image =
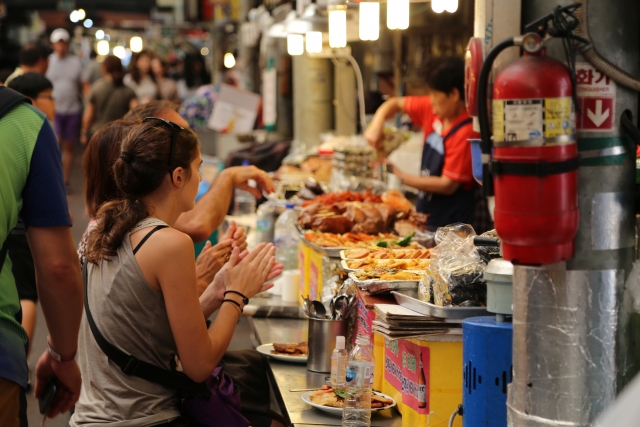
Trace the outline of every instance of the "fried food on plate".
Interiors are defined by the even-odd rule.
[[[307,355],[308,351],[307,342],[303,342],[299,343],[273,343],[274,350],[271,351],[272,354],[281,355],[299,356],[303,356]]]

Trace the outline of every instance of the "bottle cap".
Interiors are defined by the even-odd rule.
[[[343,336],[337,336],[336,339],[336,349],[340,350],[345,349],[345,337]]]
[[[287,203],[286,205],[286,209],[293,209],[294,207],[295,206],[291,203]]]
[[[356,339],[356,345],[368,345],[370,344],[370,340],[368,336],[359,334]]]

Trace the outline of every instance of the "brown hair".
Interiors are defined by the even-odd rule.
[[[146,117],[155,117],[160,115],[163,111],[168,110],[177,111],[178,105],[170,101],[166,100],[154,100],[144,104],[140,104],[134,108],[129,111],[124,117],[125,120],[133,120],[140,121]]]
[[[116,254],[116,250],[122,243],[124,237],[136,224],[149,215],[147,208],[141,198],[148,195],[159,188],[167,173],[170,173],[178,167],[184,168],[190,178],[190,164],[198,154],[199,142],[194,132],[187,129],[178,131],[177,138],[170,164],[168,165],[171,140],[174,131],[172,127],[157,120],[151,120],[133,126],[122,143],[120,155],[113,165],[113,174],[120,193],[119,198],[107,202],[100,207],[97,213],[97,225],[89,235],[86,254],[87,260],[95,264]]]
[[[131,65],[129,71],[131,76],[134,81],[138,84],[140,83],[142,77],[139,70],[137,66],[138,60],[143,56],[147,56],[151,59],[153,59],[153,55],[147,50],[143,50],[135,54],[134,54],[131,60]],[[149,76],[155,83],[156,81],[155,77],[152,71],[153,70],[149,70]]]
[[[121,59],[113,55],[108,55],[102,63],[102,67],[104,67],[105,72],[111,76],[114,86],[118,87],[123,85],[123,81],[124,73],[122,64]]]
[[[117,199],[121,196],[114,177],[112,168],[121,151],[121,143],[136,122],[124,120],[116,120],[103,126],[91,137],[84,154],[82,163],[85,186],[85,200],[87,212],[92,219],[96,217],[100,206],[106,202]]]

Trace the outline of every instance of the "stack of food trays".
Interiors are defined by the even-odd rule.
[[[418,284],[430,262],[430,250],[419,247],[412,248],[394,249],[369,248],[346,250],[340,252],[342,267],[349,272],[349,276],[359,288],[367,291],[372,294],[404,289],[417,289]]]

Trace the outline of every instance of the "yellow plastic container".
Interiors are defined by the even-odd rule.
[[[309,295],[309,274],[310,252],[311,248],[304,243],[304,239],[299,242],[299,259],[300,281],[300,294],[305,296]],[[300,304],[302,304],[302,298],[300,298]]]
[[[380,359],[376,356],[376,371],[378,370],[379,360],[383,361],[384,378],[382,382],[382,392],[394,398],[402,415],[402,427],[426,426],[431,427],[447,427],[449,419],[454,410],[462,403],[462,337],[458,335],[442,335],[423,340],[405,340],[391,341],[384,338],[384,358]],[[423,366],[426,401],[426,407],[420,408],[417,387],[421,381],[419,360],[424,361]],[[455,418],[454,427],[462,427],[462,422],[460,416]]]

